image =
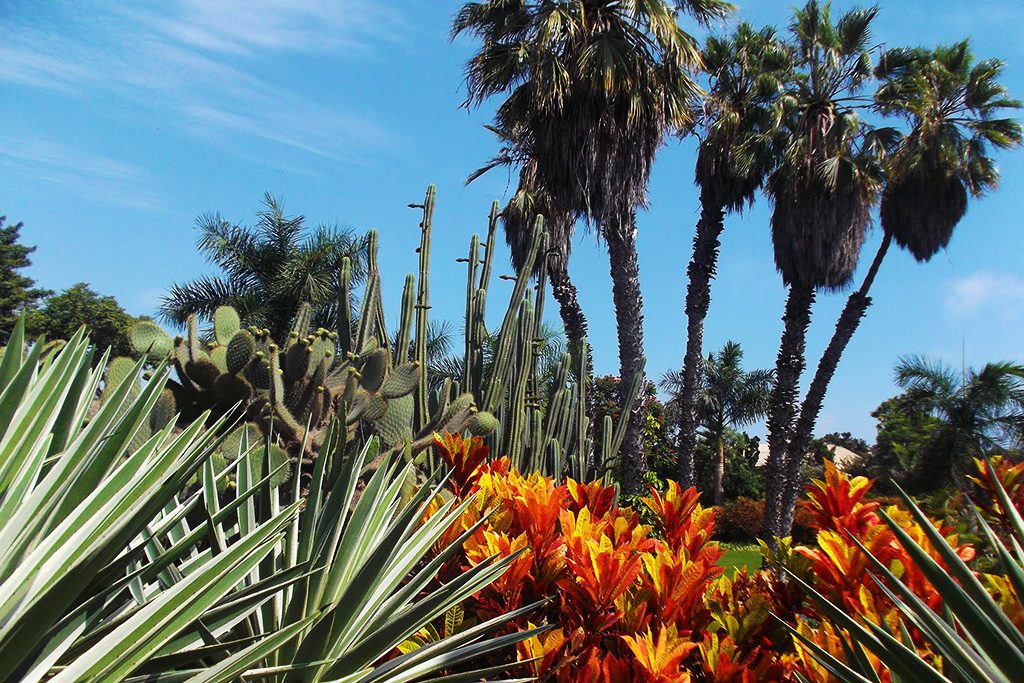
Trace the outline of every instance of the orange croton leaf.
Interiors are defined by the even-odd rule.
[[[464,496],[476,482],[479,476],[479,468],[486,460],[489,454],[489,450],[481,436],[466,438],[457,433],[453,434],[446,431],[443,436],[434,433],[434,443],[435,451],[452,471],[447,483],[456,496]]]
[[[576,515],[566,509],[561,516],[561,526],[565,540],[565,561],[568,572],[558,583],[568,608],[562,612],[569,625],[585,627],[593,633],[598,634],[609,628],[623,617],[613,605],[637,580],[640,574],[642,553],[654,543],[649,539],[639,539],[616,547],[605,531],[609,524],[607,519],[594,521],[585,507]]]
[[[804,621],[800,621],[796,627],[799,633],[840,661],[846,661],[846,651],[840,636],[831,624],[826,621],[821,622],[816,628]],[[795,667],[805,679],[814,683],[832,683],[834,677],[817,661],[813,655],[794,635],[793,642],[796,649]],[[876,675],[877,679],[883,683],[892,683],[891,675],[887,668],[883,667],[877,657],[869,651],[865,650],[865,654]]]
[[[523,605],[522,594],[533,566],[532,552],[528,549],[525,534],[512,538],[503,533],[486,529],[481,529],[468,539],[464,546],[466,558],[472,567],[496,556],[504,558],[520,551],[524,551],[501,575],[479,593],[477,612],[482,619],[487,619],[519,608]]]
[[[689,556],[695,555],[712,536],[714,529],[715,510],[703,508],[699,503],[699,493],[693,488],[683,489],[676,481],[669,481],[664,494],[650,486],[651,495],[641,500],[655,515],[658,528],[669,547],[677,553],[685,553]]]
[[[581,653],[578,658],[569,665],[559,668],[555,680],[559,683],[595,683],[599,681],[603,683],[636,683],[637,679],[628,662],[625,658],[606,651],[600,647],[591,646]]]
[[[679,637],[674,626],[660,628],[656,639],[649,628],[645,633],[635,636],[621,636],[635,658],[635,665],[638,676],[637,680],[646,683],[684,683],[690,681],[690,675],[682,668],[682,662],[699,645]]]
[[[614,487],[605,487],[601,481],[586,483],[581,483],[569,478],[566,483],[566,487],[568,494],[568,509],[575,513],[586,507],[593,516],[600,517],[608,513],[613,508],[616,492]]]
[[[769,683],[792,680],[790,666],[785,659],[778,657],[770,641],[764,639],[752,646],[742,649],[730,635],[721,636],[717,633],[706,633],[700,647],[700,663],[704,670],[705,679],[719,683]]]
[[[565,648],[567,641],[566,635],[562,629],[555,629],[545,633],[541,633],[518,643],[517,647],[518,661],[527,661],[534,660],[530,665],[533,674],[539,676],[550,671],[554,668]],[[536,628],[536,624],[527,621],[526,630]]]
[[[877,502],[862,502],[874,482],[863,476],[850,477],[840,472],[830,460],[825,460],[825,479],[812,481],[806,488],[807,499],[801,503],[812,515],[814,525],[818,530],[847,531],[858,536],[867,529],[879,523],[875,510],[880,506]]]
[[[662,623],[674,624],[681,628],[693,629],[707,622],[708,614],[703,602],[710,585],[724,570],[714,563],[703,560],[690,560],[673,552],[666,547],[657,552],[643,555],[643,584],[648,590],[658,618]]]
[[[975,459],[977,475],[969,477],[978,490],[970,496],[985,519],[1008,546],[1012,545],[1009,540],[1012,534],[1008,516],[1003,509],[996,491],[996,480],[1000,483],[1007,494],[1014,508],[1020,513],[1024,513],[1024,462],[1015,463],[1004,457],[999,455],[990,457],[991,470],[985,460]]]

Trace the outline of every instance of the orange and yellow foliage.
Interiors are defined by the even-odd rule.
[[[904,509],[868,499],[872,480],[844,475],[827,462],[824,480],[811,482],[800,505],[816,536],[815,544],[803,546],[781,540],[776,551],[766,554],[766,568],[725,577],[718,563],[724,553],[713,538],[716,510],[702,506],[697,492],[672,483],[640,500],[644,512],[617,505],[614,488],[568,480],[563,486],[540,474],[523,475],[504,458],[490,460],[482,441],[448,434],[436,439],[436,447],[453,472],[449,480],[449,497],[474,500],[445,537],[452,540],[484,520],[441,574],[462,571],[493,556],[520,553],[506,573],[463,605],[468,619],[483,620],[539,601],[540,605],[508,627],[521,630],[547,625],[549,629],[517,645],[518,660],[541,680],[562,683],[622,682],[676,683],[690,680],[736,683],[797,680],[826,681],[829,675],[785,627],[784,622],[840,660],[846,659],[842,632],[827,623],[799,586],[778,569],[783,566],[858,620],[898,627],[898,612],[872,576],[870,553],[931,607],[941,609],[940,598],[913,563],[882,516],[886,515],[942,563],[914,518]],[[985,575],[985,583],[1018,625],[1024,625],[1024,612],[1004,578]],[[997,475],[1019,483],[1015,491],[1024,491],[1024,469],[997,461]],[[976,551],[946,528],[936,525],[966,562]],[[917,632],[909,632],[923,657],[934,659]],[[445,503],[440,496],[428,506],[428,517]],[[891,680],[873,658],[881,681]]]

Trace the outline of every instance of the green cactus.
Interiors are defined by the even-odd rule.
[[[221,469],[229,463],[248,453],[255,478],[264,477],[263,466],[264,447],[268,448],[270,470],[275,472],[270,481],[272,486],[280,486],[289,480],[291,475],[290,458],[286,450],[274,443],[267,444],[265,434],[256,425],[246,422],[237,427],[225,436],[218,451],[223,463],[220,468],[215,464],[216,469]]]
[[[227,345],[225,358],[227,371],[234,374],[242,372],[255,356],[256,350],[256,343],[252,333],[246,330],[239,330],[232,336]]]
[[[236,310],[229,306],[223,305],[216,308],[213,315],[213,333],[217,344],[226,347],[232,338],[241,328],[241,324],[240,317]]]
[[[209,357],[220,373],[228,373],[227,360],[227,346],[215,346],[209,350]]]
[[[163,429],[171,423],[177,411],[176,402],[173,392],[169,389],[165,388],[158,397],[150,414],[149,426],[152,432],[156,432]]]
[[[621,441],[622,425],[604,430],[605,440],[595,458],[586,411],[588,362],[586,357],[563,355],[550,384],[542,387],[539,372],[548,239],[540,216],[536,220],[530,249],[515,278],[509,297],[490,292],[500,206],[494,202],[489,213],[486,241],[472,235],[466,258],[466,299],[462,365],[458,375],[430,383],[427,343],[430,303],[429,268],[436,189],[430,186],[421,205],[418,274],[405,277],[397,332],[392,340],[386,329],[376,231],[369,232],[366,286],[358,299],[352,291],[352,267],[348,259],[341,259],[337,287],[338,309],[336,330],[311,329],[312,309],[307,303],[298,309],[288,338],[274,341],[266,328],[241,328],[238,313],[227,306],[218,307],[212,317],[212,340],[208,346],[200,341],[196,316],[189,317],[187,334],[173,341],[156,325],[144,320],[130,330],[132,349],[153,361],[169,358],[178,372],[178,381],[168,383],[168,404],[160,411],[165,417],[179,411],[184,419],[209,409],[215,419],[241,402],[245,418],[264,432],[275,434],[275,448],[285,447],[296,458],[314,457],[327,435],[327,424],[337,414],[346,440],[377,434],[391,450],[408,446],[414,459],[431,444],[434,431],[467,432],[486,437],[495,454],[509,454],[522,468],[538,467],[583,479],[605,472]],[[499,329],[488,332],[486,304],[495,298],[507,302]],[[361,300],[358,316],[353,315],[352,302]],[[421,459],[434,467],[429,449]]]
[[[114,357],[107,366],[105,381],[108,388],[115,388],[120,385],[127,379],[135,374],[137,364],[135,360],[125,357]]]
[[[376,392],[382,386],[387,369],[388,359],[386,350],[378,348],[368,354],[360,370],[360,384],[362,388],[369,392]]]
[[[161,327],[148,320],[140,320],[132,325],[128,330],[129,343],[134,352],[140,356],[146,356],[151,360],[157,362],[166,358],[171,352],[173,348],[173,341]]]
[[[374,426],[383,443],[390,447],[401,446],[412,439],[412,423],[414,407],[414,398],[411,392],[405,395],[385,401],[386,409],[382,416],[373,421]]]
[[[380,392],[386,398],[391,399],[405,396],[413,393],[419,381],[420,361],[414,361],[399,366],[390,372],[380,385]]]

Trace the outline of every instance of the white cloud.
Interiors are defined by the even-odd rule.
[[[1009,273],[995,273],[988,271],[980,271],[951,282],[946,302],[947,310],[956,317],[964,318],[980,313],[994,313],[1012,317],[1018,317],[1024,307],[1024,278]]]
[[[124,161],[69,145],[41,139],[31,139],[0,136],[0,165],[10,172],[35,180],[40,180],[57,185],[86,198],[136,208],[158,208],[160,202],[146,173],[136,166]]]
[[[118,115],[129,116],[141,110],[171,123],[178,131],[230,148],[240,137],[265,141],[321,157],[359,163],[366,152],[390,145],[393,137],[366,113],[343,111],[295,91],[293,87],[254,74],[265,67],[267,54],[288,52],[371,56],[370,45],[397,42],[407,29],[395,9],[364,0],[331,1],[327,0],[179,0],[167,3],[134,5],[128,9],[99,2],[68,9],[59,26],[0,17],[5,40],[0,43],[0,81],[51,90],[87,101],[101,96]]]
[[[231,53],[249,53],[268,50],[312,52],[332,52],[342,48],[366,48],[370,41],[392,41],[405,27],[401,14],[379,2],[359,0],[239,0],[180,0],[169,16],[156,16],[151,13],[136,13],[142,22],[154,26],[175,40],[201,49]]]

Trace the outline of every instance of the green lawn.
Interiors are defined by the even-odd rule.
[[[721,544],[725,550],[725,554],[718,562],[719,566],[725,567],[725,575],[731,578],[739,568],[747,567],[751,571],[757,570],[761,564],[761,556],[759,546],[755,545],[745,545]]]

